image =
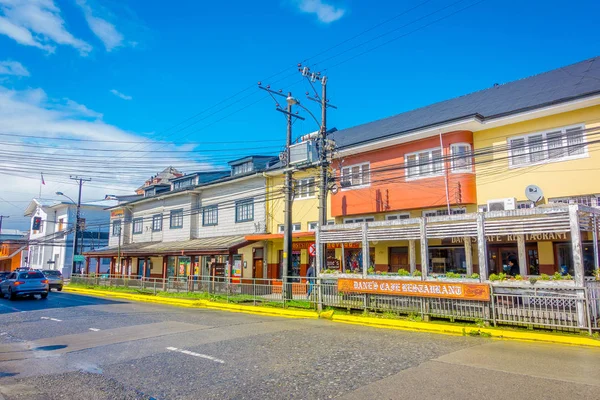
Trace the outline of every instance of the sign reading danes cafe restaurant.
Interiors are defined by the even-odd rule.
[[[339,292],[352,293],[360,293],[430,297],[469,300],[490,301],[490,290],[489,285],[464,283],[446,282],[412,281],[394,280],[368,279],[340,278],[337,285]]]

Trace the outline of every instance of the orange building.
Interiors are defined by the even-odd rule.
[[[27,246],[19,243],[5,242],[0,245],[0,271],[12,271],[20,267],[22,262],[23,257],[27,254]]]

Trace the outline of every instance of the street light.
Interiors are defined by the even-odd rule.
[[[292,106],[296,105],[300,107],[308,113],[315,121],[319,127],[320,128],[322,128],[321,122],[317,119],[311,111],[300,103],[295,97],[289,96],[286,99],[287,104]]]
[[[72,269],[71,273],[75,272],[76,261],[75,260],[75,256],[77,253],[78,232],[79,228],[80,212],[80,202],[76,202],[70,197],[64,194],[63,192],[58,191],[57,190],[56,195],[65,197],[69,199],[73,204],[77,204],[76,216],[76,220],[74,233],[73,244],[73,253],[72,251],[73,258]]]

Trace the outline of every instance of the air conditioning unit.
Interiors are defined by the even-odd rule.
[[[294,165],[311,164],[318,162],[319,159],[317,146],[316,141],[312,140],[308,140],[300,143],[296,144],[290,146],[290,165]]]
[[[489,200],[487,204],[489,213],[491,211],[501,211],[516,210],[516,198],[505,198],[502,199]]]

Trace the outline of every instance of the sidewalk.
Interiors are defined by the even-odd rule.
[[[344,314],[342,312],[326,311],[320,314],[311,310],[299,310],[270,307],[222,303],[205,300],[170,298],[148,295],[114,292],[94,289],[72,288],[65,286],[64,291],[76,294],[126,299],[128,300],[183,307],[211,309],[267,316],[274,316],[288,318],[327,319],[334,322],[380,328],[444,334],[450,335],[479,336],[497,339],[540,342],[600,348],[600,340],[587,336],[572,334],[545,333],[537,331],[479,327],[471,325],[431,322],[422,322],[394,319],[390,319]]]

